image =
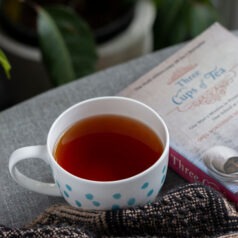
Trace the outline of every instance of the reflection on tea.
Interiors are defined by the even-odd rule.
[[[63,133],[55,147],[54,155],[59,165],[73,175],[86,179],[98,181],[113,181],[128,178],[137,174],[147,169],[157,161],[163,152],[163,146],[161,141],[154,131],[144,124],[137,120],[123,116],[113,115],[98,115],[78,121]]]

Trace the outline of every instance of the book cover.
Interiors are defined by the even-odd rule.
[[[222,192],[231,200],[238,204],[238,108],[238,38],[218,23],[215,23],[203,33],[188,43],[173,55],[130,85],[119,94],[125,96],[133,98],[143,102],[155,109],[164,119],[168,127],[171,137],[169,166],[190,182],[197,181],[210,185]]]

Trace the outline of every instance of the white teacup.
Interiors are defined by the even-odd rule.
[[[154,200],[161,189],[166,177],[168,164],[169,144],[169,135],[167,127],[163,120],[155,110],[140,102],[129,98],[112,96],[110,97],[100,97],[87,100],[74,105],[62,113],[54,122],[49,131],[46,145],[38,145],[20,148],[13,152],[9,161],[9,166],[10,174],[17,183],[30,190],[47,195],[59,196],[63,196],[68,203],[75,207],[86,209],[94,209],[101,210],[127,207],[145,204]],[[108,115],[106,114],[120,115],[135,119],[145,124],[153,130],[160,139],[163,145],[163,150],[161,155],[150,167],[139,173],[130,177],[113,181],[96,181],[78,177],[70,173],[59,165],[54,157],[54,148],[63,132],[69,128],[73,124],[82,119],[97,115]],[[50,165],[52,170],[55,183],[44,183],[30,178],[22,174],[17,168],[18,162],[30,158],[40,158]]]

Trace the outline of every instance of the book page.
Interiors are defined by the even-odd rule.
[[[210,148],[216,145],[222,145],[238,150],[238,44],[238,40],[235,36],[220,25],[216,23],[199,36],[193,40],[175,54],[146,74],[120,93],[121,96],[125,96],[133,98],[143,102],[155,109],[164,119],[169,129],[171,140],[171,147],[204,171],[208,173],[207,168],[202,159],[202,154]],[[238,192],[238,183],[235,181],[229,182],[221,180],[224,185],[234,193]]]

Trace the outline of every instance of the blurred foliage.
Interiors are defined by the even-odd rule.
[[[38,14],[37,19],[37,28],[40,47],[44,63],[52,81],[55,86],[63,84],[91,73],[95,70],[97,58],[96,48],[92,34],[87,24],[74,12],[72,8],[65,7],[65,6],[56,5],[46,8],[38,7],[37,10]]]
[[[154,33],[154,50],[159,49],[191,39],[196,36],[203,31],[213,23],[219,20],[219,16],[217,11],[211,0],[153,0],[155,4],[157,13],[153,29]]]
[[[10,74],[11,66],[6,56],[2,50],[0,48],[0,65],[3,69],[5,74],[7,77],[8,78],[10,78]]]

